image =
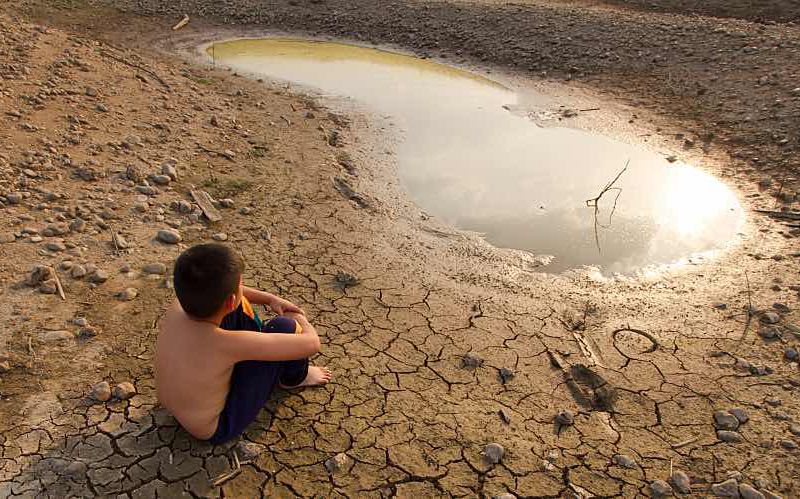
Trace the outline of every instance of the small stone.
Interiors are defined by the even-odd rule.
[[[74,317],[76,318],[72,319],[72,323],[79,327],[85,327],[89,325],[89,321],[86,320],[86,317]]]
[[[492,499],[517,499],[517,498],[514,494],[508,493],[505,493],[501,494],[492,496]]]
[[[622,467],[631,469],[636,467],[637,464],[635,460],[629,456],[620,454],[615,454],[612,459],[615,464]]]
[[[15,205],[21,203],[21,202],[23,198],[22,194],[18,192],[14,192],[10,193],[8,193],[5,197],[9,204]]]
[[[505,384],[509,381],[514,378],[515,374],[514,370],[507,368],[504,367],[500,369],[499,373],[502,383]]]
[[[767,311],[762,313],[760,317],[760,321],[765,324],[776,324],[780,322],[780,316],[778,313],[771,311]]]
[[[0,234],[0,244],[4,244],[11,243],[16,241],[16,236],[12,233],[2,233],[4,234]]]
[[[162,275],[166,274],[167,269],[165,264],[158,262],[153,262],[155,263],[150,263],[146,265],[142,268],[142,272],[146,274]]]
[[[162,163],[161,168],[161,173],[168,176],[173,181],[177,180],[178,176],[177,168],[176,167],[177,163],[177,159],[172,158]]]
[[[109,277],[108,273],[102,270],[98,269],[89,275],[88,280],[91,283],[97,284],[101,284],[107,281]]]
[[[770,397],[765,399],[765,403],[773,407],[776,407],[782,405],[782,401],[779,399],[775,397]]]
[[[254,211],[249,207],[242,207],[241,209],[240,207],[239,213],[242,215],[249,215]]]
[[[727,411],[732,415],[742,424],[746,423],[749,419],[749,416],[746,410],[742,408],[734,408]]]
[[[691,492],[691,482],[687,474],[682,471],[678,470],[674,471],[669,480],[672,486],[680,493],[687,494]]]
[[[95,97],[98,95],[98,91],[94,87],[90,87],[90,86],[85,88],[85,95],[91,97]]]
[[[79,480],[86,476],[87,471],[88,467],[85,463],[78,461],[74,461],[64,468],[64,474],[73,478]]]
[[[510,424],[511,420],[511,416],[509,412],[504,408],[500,408],[502,409],[499,409],[498,413],[502,421],[506,424]]]
[[[774,327],[761,327],[758,331],[759,336],[765,339],[774,339],[780,337],[780,332]]]
[[[462,367],[476,368],[481,366],[484,360],[478,355],[472,352],[469,352],[463,356],[462,361]]]
[[[800,424],[795,423],[795,424],[790,425],[789,430],[789,432],[796,436],[800,436]]]
[[[133,384],[129,382],[123,382],[116,385],[113,389],[113,395],[115,399],[122,400],[127,400],[134,396],[137,392]]]
[[[349,456],[343,452],[332,457],[325,461],[324,465],[327,471],[331,474],[333,474],[339,471],[345,470],[350,466],[351,460]]]
[[[653,498],[669,497],[673,496],[673,491],[669,484],[665,481],[661,480],[653,480],[650,485]]]
[[[212,235],[212,239],[218,241],[227,241],[229,236],[225,233],[216,233]]]
[[[557,413],[555,418],[555,422],[560,425],[565,426],[570,426],[574,424],[574,419],[575,417],[573,412],[568,410],[562,410]]]
[[[105,104],[101,103],[99,103],[96,107],[95,109],[99,112],[105,113],[108,112],[108,108]]]
[[[229,160],[233,160],[234,159],[236,155],[235,152],[229,149],[227,149],[223,151],[222,154],[225,158]]]
[[[58,330],[60,331],[47,331],[41,338],[43,342],[48,343],[61,343],[70,341],[74,339],[74,335],[68,331]]]
[[[103,381],[93,385],[91,393],[91,398],[99,402],[105,402],[111,399],[112,393],[111,388],[108,382]]]
[[[263,446],[252,442],[246,441],[239,441],[236,446],[235,449],[241,462],[246,462],[251,461],[260,455],[264,450]]]
[[[778,302],[774,303],[773,302],[772,308],[778,312],[782,314],[786,314],[790,312],[791,312],[791,310],[786,304]]]
[[[166,244],[176,244],[182,241],[182,237],[180,233],[176,230],[172,229],[164,229],[158,231],[156,238],[157,240]]]
[[[488,462],[494,464],[498,464],[502,459],[504,455],[505,451],[504,447],[497,443],[489,443],[484,450],[483,455]]]
[[[98,335],[98,329],[92,326],[88,325],[80,328],[77,333],[75,337],[82,339],[86,339],[94,337]]]
[[[798,360],[799,357],[800,359],[800,355],[796,349],[791,347],[787,347],[784,351],[784,355],[786,359],[790,361],[794,361]]]
[[[750,485],[748,484],[739,484],[739,493],[742,499],[763,499],[765,498],[764,494],[763,494]]]
[[[738,429],[740,423],[738,418],[727,412],[723,411],[716,411],[714,414],[715,428],[723,430],[734,430]]]
[[[83,266],[79,265],[74,265],[70,270],[70,276],[75,279],[80,279],[86,276],[87,272],[86,270]]]
[[[138,296],[138,289],[130,287],[132,288],[127,288],[117,294],[117,298],[122,301],[131,301]]]
[[[738,482],[734,479],[730,479],[723,482],[717,484],[713,484],[711,488],[712,494],[717,497],[739,497],[739,491]]]
[[[234,207],[235,203],[233,199],[228,198],[224,198],[219,200],[219,205],[223,208],[230,208]]]
[[[49,242],[45,245],[45,249],[55,252],[62,252],[66,250],[66,246],[61,242]]]
[[[58,288],[55,279],[50,279],[41,283],[39,287],[39,291],[44,294],[55,294],[58,292]]]
[[[743,441],[742,436],[738,433],[734,431],[722,430],[718,430],[717,435],[720,440],[727,443],[739,443]]]
[[[152,176],[152,180],[155,184],[160,185],[167,185],[173,180],[170,176],[162,174],[158,175],[156,175]]]
[[[798,444],[792,440],[784,439],[780,441],[781,448],[782,447],[787,450],[794,450],[798,448]]]

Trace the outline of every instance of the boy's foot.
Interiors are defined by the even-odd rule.
[[[309,366],[307,375],[303,382],[295,386],[288,386],[280,385],[281,388],[288,389],[298,388],[302,387],[319,386],[326,384],[332,379],[332,372],[327,367]]]

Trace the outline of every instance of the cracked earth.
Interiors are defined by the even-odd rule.
[[[580,273],[540,275],[527,262],[409,212],[373,186],[387,145],[369,137],[382,133],[368,115],[332,113],[313,98],[165,55],[127,49],[81,34],[33,23],[17,15],[10,2],[0,17],[0,299],[0,497],[503,497],[589,497],[739,494],[745,497],[796,497],[800,490],[800,402],[797,239],[786,224],[753,214],[741,241],[715,260],[650,279],[607,280]],[[156,323],[172,297],[169,273],[174,258],[189,244],[222,239],[242,252],[247,262],[246,284],[281,294],[304,307],[322,335],[323,351],[314,361],[334,370],[334,381],[322,389],[278,393],[239,441],[218,447],[194,440],[157,403],[151,374]],[[223,219],[211,224],[190,193],[207,190]],[[750,208],[763,208],[754,179],[744,171],[739,192]],[[135,389],[99,394],[97,382],[131,383]],[[156,239],[157,231],[169,229],[181,237],[169,244]]]

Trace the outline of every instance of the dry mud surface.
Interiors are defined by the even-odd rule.
[[[753,214],[741,241],[714,261],[649,280],[604,281],[578,273],[559,276],[539,274],[525,261],[437,225],[372,189],[385,146],[369,137],[380,132],[367,116],[333,114],[305,96],[149,51],[175,21],[100,10],[53,10],[7,3],[0,18],[0,324],[0,497],[341,497],[605,497],[691,493],[699,497],[734,492],[745,497],[797,497],[800,434],[797,228]],[[237,19],[237,2],[227,2],[229,19],[397,44],[456,57],[453,40],[463,36],[465,63],[528,64],[629,99],[669,138],[716,132],[707,149],[750,208],[794,207],[798,101],[791,85],[797,74],[797,28],[626,12],[596,7],[491,6],[385,2],[385,22],[365,2],[266,4]],[[334,382],[320,389],[278,394],[238,443],[215,447],[193,440],[156,404],[151,367],[156,322],[172,296],[168,270],[183,246],[223,238],[246,255],[248,284],[280,293],[304,306],[324,339],[318,362],[335,370]],[[202,188],[218,201],[223,221],[208,224],[189,193]],[[134,384],[104,401],[102,382]],[[157,232],[170,229],[181,235],[176,245],[156,241]],[[185,2],[174,2],[174,12],[213,13]],[[681,60],[674,86],[656,85]],[[516,13],[517,28],[496,22],[494,15]],[[612,52],[609,58],[585,57],[587,49]],[[497,45],[481,46],[494,28]],[[35,25],[11,12],[19,11],[38,20]],[[193,22],[196,37],[209,27]]]

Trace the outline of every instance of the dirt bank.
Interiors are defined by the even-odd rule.
[[[0,275],[3,279],[0,348],[0,497],[28,496],[363,497],[492,497],[509,492],[519,497],[653,496],[670,477],[675,491],[687,484],[699,496],[741,484],[788,497],[798,494],[798,317],[797,231],[754,214],[738,245],[716,260],[651,280],[605,281],[583,274],[541,275],[503,253],[452,232],[380,195],[379,157],[387,155],[379,124],[362,115],[340,116],[281,88],[193,65],[146,49],[167,33],[173,19],[145,18],[85,7],[79,10],[24,10],[69,31],[42,27],[4,16],[0,22],[1,211]],[[781,180],[789,191],[797,100],[790,92],[797,47],[794,28],[626,13],[600,8],[386,3],[383,19],[369,3],[259,4],[252,13],[274,27],[374,38],[428,51],[435,40],[447,48],[435,54],[506,65],[518,60],[561,78],[571,77],[610,95],[623,94],[674,143],[677,131],[699,137],[709,128],[717,134],[708,149],[723,162],[726,151],[746,157],[721,164],[720,172],[740,180],[748,207],[773,208]],[[156,405],[151,376],[154,324],[171,295],[166,269],[183,246],[216,237],[233,244],[248,257],[247,283],[275,290],[304,306],[323,335],[323,353],[317,361],[334,369],[335,382],[320,390],[280,394],[236,446],[212,447],[191,439]],[[133,381],[137,394],[104,402],[90,398],[92,383]],[[197,188],[224,202],[216,203],[223,221],[211,224],[191,197]],[[162,229],[177,229],[182,240],[170,246],[154,239]],[[765,39],[753,55],[731,49],[742,34],[741,44]],[[215,487],[214,480],[237,466],[234,453],[245,461],[237,475]],[[500,443],[506,451],[497,464],[487,458],[487,444]],[[753,82],[753,64],[763,68],[777,84]],[[668,92],[664,70],[687,67]],[[764,176],[776,178],[763,194],[752,186]],[[195,19],[188,29],[199,37],[209,26]],[[597,47],[612,51],[611,59],[588,57]],[[648,56],[633,56],[635,35]],[[675,37],[679,50],[656,49]],[[715,110],[717,125],[698,126]],[[759,125],[733,117],[751,114]],[[687,56],[684,38],[695,42]],[[35,264],[53,268],[32,273]]]

